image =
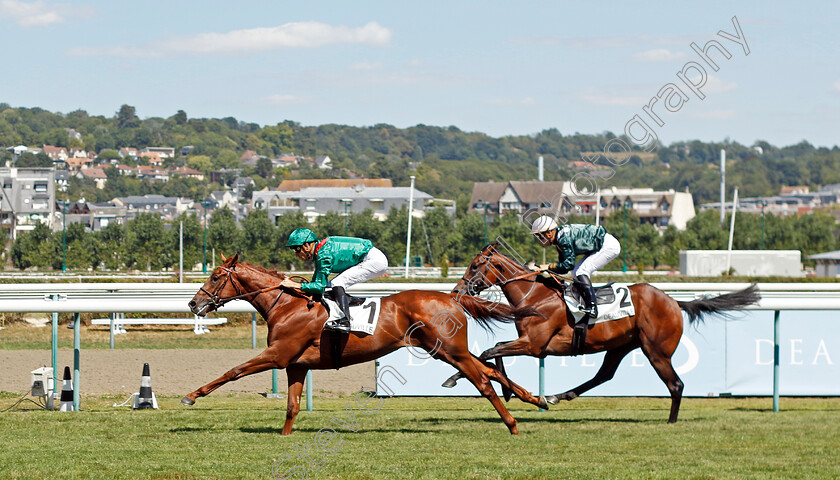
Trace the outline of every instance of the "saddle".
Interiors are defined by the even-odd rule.
[[[343,350],[348,340],[348,334],[346,333],[337,331],[328,327],[330,323],[329,321],[324,324],[324,330],[329,331],[330,339],[330,347],[333,367],[337,370],[343,366],[342,359]],[[332,290],[324,293],[319,299],[319,303],[323,305],[328,312],[331,312],[331,306],[325,300],[325,298],[335,302]],[[369,299],[347,295],[350,307],[357,307],[362,305]],[[334,308],[336,303],[333,303]]]

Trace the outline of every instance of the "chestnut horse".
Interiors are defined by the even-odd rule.
[[[566,392],[546,397],[549,403],[554,404],[561,400],[572,400],[587,391],[613,378],[622,359],[634,349],[640,348],[670,392],[671,404],[669,423],[676,422],[684,385],[672,366],[671,358],[677,347],[683,332],[682,309],[688,314],[690,324],[702,320],[704,315],[741,309],[758,301],[760,297],[754,284],[742,291],[687,302],[677,301],[658,289],[648,284],[636,284],[629,287],[636,314],[630,317],[594,324],[588,332],[583,353],[606,352],[602,366],[592,379]],[[518,262],[498,252],[495,243],[485,247],[473,261],[453,291],[462,294],[475,295],[492,285],[499,285],[510,305],[519,306],[524,304],[535,308],[541,314],[518,319],[515,324],[520,338],[507,342],[501,342],[478,357],[484,360],[506,356],[526,355],[543,358],[548,355],[567,356],[572,354],[572,342],[574,319],[561,296],[565,285],[541,278]],[[452,387],[462,375],[456,373],[442,385]]]
[[[491,365],[478,360],[468,349],[465,310],[486,328],[491,321],[511,322],[523,315],[532,314],[532,309],[515,309],[501,304],[491,310],[481,301],[469,296],[459,296],[456,303],[454,294],[431,291],[410,290],[382,298],[378,323],[373,335],[335,335],[321,330],[327,318],[326,309],[301,292],[278,286],[286,275],[244,262],[238,264],[237,255],[223,260],[189,303],[191,312],[203,316],[235,298],[247,300],[266,319],[268,326],[267,348],[258,355],[184,397],[181,403],[192,406],[198,397],[205,396],[224,384],[248,375],[275,368],[286,369],[288,380],[288,403],[283,435],[291,434],[294,418],[298,415],[303,383],[308,369],[334,369],[332,343],[337,337],[341,343],[341,364],[348,365],[370,361],[405,346],[419,347],[456,368],[474,384],[481,394],[491,402],[512,434],[518,434],[516,422],[494,391],[490,379],[512,390],[525,401],[546,409],[545,398],[537,399],[521,387],[511,382]],[[442,312],[447,314],[448,324],[442,321]]]

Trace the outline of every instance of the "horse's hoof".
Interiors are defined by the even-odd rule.
[[[547,410],[548,410],[549,406],[549,403],[546,398],[547,397],[541,396],[539,398],[539,404],[540,408]]]
[[[195,401],[186,396],[181,399],[181,403],[186,406],[191,406],[195,404]]]
[[[445,388],[452,388],[456,386],[457,380],[453,379],[454,378],[450,378],[443,382],[441,386]]]
[[[545,397],[541,397],[541,399],[551,405],[554,405],[558,403],[559,399],[557,395],[552,395]],[[546,408],[548,407],[543,407]]]

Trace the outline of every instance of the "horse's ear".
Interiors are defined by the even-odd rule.
[[[226,257],[222,254],[220,252],[220,255],[222,259],[224,265],[228,266],[232,266],[236,264],[238,259],[238,253],[236,254],[232,257]]]

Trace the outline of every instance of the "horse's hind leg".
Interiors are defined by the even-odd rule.
[[[620,363],[628,353],[639,346],[636,342],[624,345],[616,349],[608,351],[605,356],[601,367],[594,377],[588,381],[574,388],[563,393],[549,396],[545,399],[551,404],[555,404],[562,400],[572,400],[585,392],[590,390],[612,379]]]
[[[674,369],[669,356],[665,356],[657,352],[657,354],[649,354],[648,358],[651,364],[659,376],[666,385],[670,393],[672,401],[668,423],[674,423],[677,421],[684,385]]]
[[[274,368],[278,368],[279,366],[276,361],[276,355],[271,351],[267,349],[259,355],[233,368],[217,379],[203,386],[182,398],[181,403],[185,405],[193,405],[196,399],[207,395],[227,382],[236,380],[242,377]]]
[[[283,428],[282,435],[288,435],[291,433],[293,424],[296,417],[300,410],[300,400],[303,388],[303,384],[307,370],[303,368],[290,366],[286,370],[288,382],[287,401],[287,410],[285,423]]]

